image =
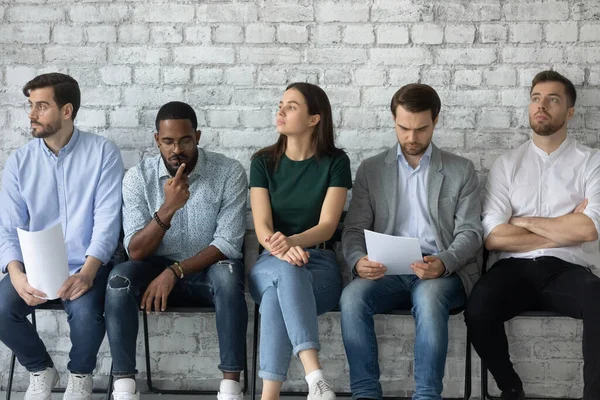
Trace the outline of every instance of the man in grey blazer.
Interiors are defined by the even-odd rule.
[[[432,87],[421,84],[411,84],[403,87],[393,96],[391,107],[398,143],[389,150],[363,161],[357,172],[351,202],[345,221],[342,243],[345,259],[353,269],[354,280],[344,289],[340,302],[343,340],[349,363],[353,399],[382,399],[382,392],[379,377],[378,354],[373,315],[399,308],[411,308],[415,319],[416,329],[414,374],[417,388],[412,400],[441,400],[442,386],[448,342],[448,322],[449,310],[464,306],[467,295],[480,275],[482,242],[481,209],[477,178],[473,163],[465,158],[440,150],[431,141],[441,105],[439,97]],[[424,261],[411,265],[415,275],[386,275],[386,266],[369,260],[365,244],[364,229],[392,235],[419,238]]]

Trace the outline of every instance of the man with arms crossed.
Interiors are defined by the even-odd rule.
[[[382,393],[373,315],[399,308],[411,308],[415,318],[416,330],[414,376],[417,384],[413,400],[441,400],[442,386],[448,343],[448,326],[449,310],[463,306],[467,295],[480,274],[482,238],[478,182],[473,163],[466,159],[439,149],[431,142],[441,106],[440,98],[432,87],[421,84],[403,86],[393,97],[391,107],[398,143],[390,149],[363,162],[357,171],[351,203],[345,220],[343,236],[343,252],[348,265],[352,266],[355,279],[344,289],[340,303],[342,315],[342,334],[350,368],[351,389],[354,399],[382,399]],[[363,229],[398,236],[419,238],[423,260],[412,265],[414,275],[385,275],[386,266],[368,260]]]
[[[0,281],[0,340],[15,353],[18,360],[30,373],[30,384],[24,400],[50,400],[52,390],[59,378],[51,358],[35,329],[26,317],[39,305],[45,302],[46,295],[30,286],[27,279],[16,228],[32,231],[44,230],[60,223],[64,234],[70,273],[70,277],[58,292],[68,316],[72,346],[67,367],[70,372],[64,400],[92,400],[92,373],[96,365],[97,354],[105,333],[104,311],[105,289],[110,268],[109,263],[117,246],[121,224],[121,184],[123,176],[123,163],[117,146],[101,136],[81,131],[73,125],[80,105],[80,91],[77,81],[70,76],[58,73],[51,73],[38,76],[26,84],[22,91],[29,99],[24,105],[31,123],[31,132],[34,139],[11,154],[4,167],[2,192],[0,192],[0,267],[10,275]]]
[[[598,243],[598,231],[600,220],[600,152],[580,144],[567,135],[567,122],[573,117],[576,94],[573,84],[557,72],[544,70],[534,77],[530,94],[529,119],[533,134],[531,139],[516,149],[499,157],[490,171],[486,186],[483,207],[483,220],[485,244],[489,250],[499,252],[499,259],[478,283],[469,299],[465,317],[470,337],[476,350],[496,380],[504,400],[524,400],[523,385],[510,360],[507,339],[503,323],[524,311],[543,308],[583,320],[584,327],[583,338],[585,400],[600,399],[600,279],[595,276],[600,259]]]
[[[161,155],[146,159],[126,173],[123,183],[123,209],[124,243],[131,260],[116,266],[110,274],[106,297],[106,325],[113,361],[114,389],[113,396],[115,400],[130,400],[138,397],[134,379],[136,372],[136,345],[138,330],[138,310],[140,306],[145,312],[166,310],[167,305],[215,305],[221,361],[219,368],[225,376],[220,386],[219,400],[241,400],[240,372],[244,366],[247,314],[244,292],[244,269],[241,252],[245,231],[247,185],[246,173],[239,162],[198,147],[201,132],[197,128],[197,117],[191,106],[180,102],[171,102],[162,106],[157,115],[155,140]]]

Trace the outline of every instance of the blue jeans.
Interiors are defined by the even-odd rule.
[[[247,308],[244,292],[244,264],[238,260],[227,260],[214,264],[204,271],[186,276],[176,284],[168,298],[167,306],[215,306],[221,364],[217,367],[223,372],[239,372],[244,368],[247,321]],[[153,257],[143,261],[130,261],[117,265],[111,272],[106,290],[106,326],[113,363],[113,376],[118,377],[136,375],[136,346],[139,321],[138,317],[139,303],[147,287],[168,265],[172,265],[174,261],[161,257]]]
[[[455,274],[449,276],[430,280],[421,280],[415,275],[387,275],[375,281],[358,278],[351,282],[343,291],[340,302],[342,317],[342,335],[350,369],[351,390],[354,399],[361,398],[382,399],[382,390],[379,381],[378,347],[374,327],[373,315],[397,309],[411,309],[416,325],[414,374],[416,383],[416,390],[412,400],[442,400],[443,380],[448,343],[448,326],[449,310],[463,306],[466,300],[466,293],[459,277]]]
[[[70,328],[70,337],[72,346],[69,355],[68,371],[75,374],[91,374],[96,366],[97,354],[105,334],[104,305],[105,289],[110,266],[102,266],[98,271],[92,287],[83,295],[74,301],[62,301]],[[28,306],[15,290],[8,275],[0,281],[0,339],[10,350],[14,352],[19,362],[30,372],[36,372],[41,371],[53,365],[51,358],[46,349],[36,330],[26,317],[34,311],[36,307]]]
[[[274,381],[284,381],[290,364],[292,351],[296,355],[301,351],[309,349],[320,349],[318,333],[318,323],[317,316],[331,310],[337,305],[342,288],[341,276],[333,251],[310,249],[309,263],[303,267],[297,267],[270,255],[267,251],[263,252],[250,272],[250,292],[255,302],[260,305],[261,322],[260,339],[260,367],[259,376],[264,379]]]

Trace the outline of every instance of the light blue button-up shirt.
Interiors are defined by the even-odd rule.
[[[413,237],[419,239],[422,253],[427,254],[437,254],[439,251],[435,242],[434,232],[431,225],[428,208],[427,193],[427,180],[432,150],[432,146],[430,143],[415,169],[410,166],[403,153],[399,144],[397,150],[398,172],[398,201],[394,233],[395,236]]]
[[[0,194],[0,265],[4,273],[10,261],[23,261],[16,228],[31,231],[40,231],[51,227],[60,222],[64,233],[70,273],[75,273],[82,267],[87,256],[92,256],[105,263],[109,262],[117,246],[121,227],[122,178],[124,171],[121,155],[117,146],[103,137],[75,129],[70,140],[57,156],[48,148],[42,139],[34,139],[10,155],[4,167],[2,190]]]

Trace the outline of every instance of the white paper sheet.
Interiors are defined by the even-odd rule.
[[[410,265],[415,262],[422,262],[423,260],[419,240],[418,238],[392,236],[371,231],[364,229],[367,251],[369,260],[378,262],[384,265],[387,269],[384,275],[415,274]]]
[[[57,293],[61,286],[69,278],[69,269],[65,243],[61,223],[42,231],[32,232],[17,229],[19,239],[28,281],[31,286],[47,295],[47,299],[52,300],[58,298]]]

